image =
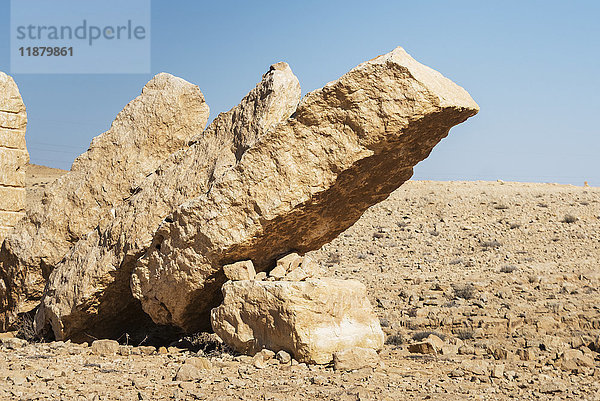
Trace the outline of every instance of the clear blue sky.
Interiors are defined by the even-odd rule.
[[[14,75],[28,108],[29,124],[27,136],[32,162],[67,169],[75,157],[86,149],[93,137],[106,130],[122,107],[140,93],[142,87],[155,73],[166,71],[199,85],[211,108],[211,117],[234,106],[257,82],[271,63],[287,61],[300,80],[305,94],[337,78],[359,63],[401,45],[419,61],[441,72],[468,90],[481,107],[479,115],[454,130],[416,170],[415,179],[454,180],[505,180],[567,183],[600,186],[600,130],[597,118],[600,108],[600,2],[596,1],[352,1],[177,1],[153,0],[152,5],[152,75]],[[9,1],[0,0],[0,70],[9,72]]]

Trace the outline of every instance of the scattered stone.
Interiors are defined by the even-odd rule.
[[[277,352],[276,357],[278,359],[281,364],[290,364],[292,359],[291,355],[287,352],[283,350],[281,350]]]
[[[505,365],[501,364],[496,364],[491,367],[491,371],[490,373],[492,378],[503,378],[505,369]]]
[[[517,356],[523,361],[530,361],[535,359],[535,355],[534,351],[530,348],[525,348],[517,350]]]
[[[253,354],[265,348],[276,351],[283,349],[292,353],[297,361],[324,364],[331,361],[335,352],[351,347],[372,348],[378,350],[383,346],[384,336],[377,318],[366,295],[365,285],[353,280],[341,280],[325,278],[320,280],[312,279],[301,282],[279,281],[229,281],[223,285],[223,304],[212,311],[211,320],[215,332],[230,346],[242,353]]]
[[[347,371],[356,370],[367,367],[375,368],[379,366],[380,360],[379,356],[375,350],[371,348],[364,348],[357,347],[344,350],[333,353],[333,365],[335,370],[342,371]]]
[[[102,356],[113,355],[120,351],[120,346],[118,342],[113,340],[108,340],[95,340],[91,346],[91,350],[93,354]]]
[[[180,367],[175,376],[174,380],[179,381],[195,381],[200,380],[203,376],[203,372],[197,367],[191,364],[186,363]]]
[[[473,373],[473,374],[482,376],[485,375],[487,376],[489,373],[489,363],[485,361],[481,360],[464,360],[460,363],[463,370]]]
[[[253,360],[253,365],[257,368],[262,369],[268,366],[268,362],[274,358],[275,354],[273,351],[267,349],[263,349],[254,355]]]
[[[139,347],[135,347],[139,350],[142,355],[151,355],[155,353],[156,352],[156,348],[153,346],[137,346]]]
[[[246,260],[223,266],[223,270],[226,277],[230,280],[236,281],[243,280],[254,280],[256,276],[254,266],[251,260]]]
[[[409,345],[408,351],[412,353],[429,354],[442,354],[442,350],[448,345],[444,341],[434,334],[430,334],[424,341],[419,342]],[[447,352],[450,353],[454,349],[447,348]]]

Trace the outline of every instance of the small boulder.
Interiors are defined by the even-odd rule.
[[[203,375],[200,369],[193,365],[189,364],[184,364],[178,370],[174,380],[179,381],[195,381],[200,379]]]
[[[584,354],[581,350],[575,349],[568,349],[564,351],[559,360],[559,363],[563,370],[578,370],[581,368],[594,368],[594,360],[589,356]]]
[[[278,361],[282,364],[290,364],[292,359],[290,354],[287,352],[283,350],[281,350],[277,352],[276,357]]]
[[[92,344],[91,349],[92,353],[96,355],[103,356],[113,355],[120,351],[120,346],[118,342],[113,340],[95,340]]]
[[[493,365],[490,369],[490,373],[491,377],[496,378],[501,378],[504,376],[505,366],[506,365],[500,364],[495,364],[497,365]]]
[[[153,346],[139,346],[138,349],[140,351],[141,355],[151,355],[155,353],[156,352],[156,348]]]
[[[186,360],[182,366],[178,370],[174,379],[176,381],[196,381],[201,379],[205,375],[204,371],[212,369],[213,365],[207,358],[199,357],[194,357]]]
[[[367,367],[376,368],[380,362],[379,356],[375,350],[371,348],[363,348],[358,347],[339,351],[333,354],[334,370],[345,371],[355,370]]]
[[[410,353],[431,354],[442,354],[444,349],[447,345],[442,339],[435,335],[431,334],[423,341],[415,343],[410,345],[408,349]],[[447,353],[450,353],[451,349],[447,349]]]
[[[243,280],[254,280],[256,276],[255,268],[251,260],[246,260],[244,261],[240,261],[232,264],[224,265],[223,268],[225,276],[230,280],[236,281]]]
[[[286,276],[287,272],[285,268],[281,265],[278,264],[276,267],[269,272],[269,278],[274,278],[272,279],[280,280],[284,278]]]
[[[272,351],[267,349],[264,349],[259,352],[253,357],[253,365],[257,368],[261,369],[267,367],[270,360],[272,360],[275,355],[276,354]]]
[[[301,362],[325,364],[331,361],[335,352],[355,347],[381,349],[384,341],[384,333],[367,297],[365,286],[358,281],[325,278],[307,280],[302,282],[282,281],[229,281],[222,286],[224,298],[222,305],[212,310],[211,321],[214,331],[229,345],[239,352],[252,355],[265,348],[276,351],[285,350],[292,353],[295,359]]]

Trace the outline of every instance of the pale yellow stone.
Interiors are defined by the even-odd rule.
[[[46,279],[54,267],[65,255],[75,243],[100,225],[107,224],[111,219],[111,210],[131,196],[133,190],[171,154],[187,145],[190,139],[204,129],[208,119],[209,109],[198,87],[172,75],[161,73],[146,84],[141,95],[129,103],[118,115],[109,130],[93,139],[88,151],[78,157],[69,172],[46,187],[43,201],[30,209],[27,215],[7,237],[0,258],[6,290],[0,297],[0,329],[8,327],[20,305],[28,293],[40,294],[44,286],[42,275]],[[18,126],[13,122],[1,126]],[[11,206],[11,210],[23,208]],[[0,114],[0,119],[7,115]]]
[[[225,342],[240,352],[252,355],[265,348],[276,352],[282,350],[290,352],[297,361],[324,364],[332,361],[334,353],[350,348],[358,347],[379,350],[383,346],[384,336],[377,317],[374,313],[367,297],[365,286],[357,281],[325,278],[319,280],[311,279],[301,282],[279,281],[268,282],[262,281],[229,281],[223,287],[224,304],[212,310],[211,321],[215,333]]]

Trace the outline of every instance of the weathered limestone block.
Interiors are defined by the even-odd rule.
[[[26,148],[25,135],[27,120],[26,109],[17,86],[13,79],[4,73],[0,71],[0,245],[13,227],[24,217],[25,204],[25,169],[30,159]],[[0,285],[0,295],[3,290]]]
[[[42,330],[51,322],[56,338],[82,339],[83,332],[97,336],[119,336],[122,332],[121,325],[133,321],[132,314],[144,315],[138,300],[133,298],[129,284],[131,272],[137,259],[147,250],[160,224],[181,204],[208,191],[212,181],[236,164],[244,151],[279,123],[286,120],[296,109],[301,93],[299,82],[287,64],[279,63],[272,66],[253,90],[236,107],[218,116],[203,133],[196,135],[192,140],[189,147],[173,154],[166,160],[134,190],[130,198],[114,211],[115,218],[100,224],[99,228],[77,244],[50,276],[47,289],[36,319],[37,330]]]
[[[398,48],[390,53],[361,64],[337,80],[307,95],[291,118],[268,133],[245,152],[237,165],[215,180],[207,193],[181,205],[158,231],[148,251],[139,261],[132,277],[132,291],[141,301],[144,309],[157,323],[174,325],[190,332],[207,329],[207,312],[221,301],[220,287],[226,281],[221,266],[240,260],[252,260],[258,273],[271,268],[279,256],[295,251],[302,254],[319,248],[357,221],[367,208],[387,198],[390,193],[411,177],[414,165],[427,157],[435,145],[448,134],[450,128],[476,114],[479,108],[466,91],[437,72],[417,62],[402,49]]]
[[[276,352],[282,350],[290,353],[300,362],[323,364],[331,362],[335,352],[356,347],[378,350],[383,346],[384,336],[377,317],[374,313],[367,297],[365,286],[357,280],[311,279],[302,282],[280,281],[229,281],[222,287],[224,298],[222,305],[212,310],[211,321],[214,331],[224,342],[240,352],[252,355],[265,348]]]
[[[141,95],[128,104],[117,116],[110,129],[93,140],[88,151],[78,157],[74,162],[70,171],[47,187],[41,204],[31,210],[6,239],[0,253],[0,280],[5,291],[0,291],[0,330],[8,328],[22,301],[27,298],[39,298],[46,279],[54,267],[77,241],[85,236],[105,220],[111,220],[111,210],[131,196],[131,192],[171,154],[187,146],[190,139],[204,130],[208,119],[209,109],[198,87],[172,75],[161,73],[146,84]]]
[[[242,261],[227,265],[223,266],[225,276],[230,280],[236,281],[243,280],[255,280],[256,274],[252,261]]]

